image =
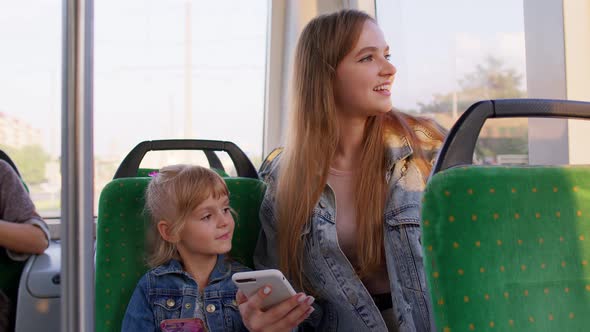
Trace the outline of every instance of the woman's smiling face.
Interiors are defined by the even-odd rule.
[[[380,28],[372,20],[366,20],[363,25],[359,38],[352,50],[347,54],[337,66],[334,84],[334,90],[336,106],[339,112],[343,112],[350,116],[369,116],[389,112],[392,108],[390,92],[396,70],[395,66],[389,62],[389,47]]]

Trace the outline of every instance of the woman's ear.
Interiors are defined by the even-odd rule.
[[[157,224],[157,228],[160,235],[165,241],[169,242],[174,243],[178,241],[178,235],[172,234],[171,233],[171,227],[169,222],[165,220],[160,220]]]

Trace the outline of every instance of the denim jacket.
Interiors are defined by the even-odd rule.
[[[424,181],[423,177],[410,157],[413,151],[405,137],[391,137],[388,141],[388,154],[389,164],[385,178],[389,187],[383,221],[385,256],[393,305],[394,320],[400,332],[435,330],[431,303],[424,273],[421,239],[420,212]],[[379,310],[351,264],[338,245],[335,221],[336,202],[333,190],[327,184],[312,212],[310,222],[305,225],[301,235],[304,245],[303,266],[304,274],[317,296],[315,311],[301,326],[305,331],[309,328],[318,331],[388,331]],[[260,174],[267,183],[267,189],[260,211],[262,228],[253,261],[258,269],[278,266],[277,245],[277,229],[275,213],[275,194],[280,158],[274,158]],[[440,144],[421,126],[415,129],[418,136],[433,144],[422,148],[431,158]]]
[[[209,278],[209,283],[201,294],[196,282],[188,273],[183,270],[180,261],[172,260],[168,263],[149,270],[140,280],[129,302],[122,326],[122,331],[139,331],[143,332],[160,331],[160,322],[166,319],[193,318],[198,317],[196,309],[200,308],[205,316],[205,321],[208,331],[247,331],[242,321],[235,299],[237,289],[230,277],[236,272],[244,271],[249,269],[236,262],[226,261],[223,255],[219,255],[216,264]]]

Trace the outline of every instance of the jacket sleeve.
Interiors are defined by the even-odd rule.
[[[261,171],[260,176],[266,183],[267,187],[260,210],[259,216],[261,224],[261,228],[257,244],[254,255],[254,265],[257,270],[268,269],[279,269],[277,220],[276,215],[276,202],[275,198],[276,190],[276,169],[278,160],[274,160]],[[323,308],[317,301],[312,305],[315,311],[296,328],[293,330],[299,332],[316,331],[323,317]]]
[[[275,201],[274,194],[275,188],[271,184],[267,182],[267,188],[260,211],[261,229],[254,255],[254,265],[257,270],[274,268],[279,269],[277,230],[276,226],[277,222],[274,209]],[[317,331],[323,317],[323,308],[317,301],[312,305],[315,311],[294,330],[300,332]]]
[[[159,326],[156,326],[156,324],[151,306],[149,302],[147,291],[147,279],[145,275],[139,282],[129,302],[122,324],[121,332],[128,332],[136,331],[147,332],[155,332],[159,331]]]
[[[255,267],[258,270],[264,269],[279,268],[277,235],[277,221],[275,215],[275,189],[274,177],[269,176],[263,179],[265,179],[267,187],[260,209],[259,215],[261,227],[253,258]]]
[[[442,148],[443,142],[449,131],[443,127],[438,123],[431,119],[427,122],[433,127],[441,134],[444,136],[442,140],[433,135],[431,131],[422,126],[415,127],[415,132],[422,141],[422,147],[427,161],[432,165],[435,163],[441,148]]]

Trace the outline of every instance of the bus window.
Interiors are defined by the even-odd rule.
[[[407,0],[376,0],[377,18],[391,47],[391,58],[398,70],[392,96],[394,106],[405,112],[433,118],[444,127],[450,128],[461,114],[477,100],[509,98],[527,98],[526,77],[523,1],[504,0],[486,3],[458,0],[439,2],[434,1],[418,2]],[[499,161],[528,162],[528,119],[501,119],[487,122],[482,130],[474,158],[478,162],[495,164]],[[497,17],[503,17],[500,25]]]
[[[0,2],[0,41],[3,50],[0,54],[0,128],[0,149],[4,150],[15,162],[30,192],[32,198],[40,214],[45,218],[58,217],[60,213],[60,201],[61,179],[60,173],[61,135],[61,86],[62,2],[55,0],[44,1],[36,0],[23,2]]]
[[[257,167],[260,163],[262,151],[267,21],[268,1],[124,1],[107,0],[95,2],[95,149],[95,203],[101,190],[112,178],[114,171],[128,152],[138,143],[145,140],[184,138],[226,140],[234,142],[244,150]],[[176,154],[168,158],[155,157],[165,164],[192,159],[180,158]]]

